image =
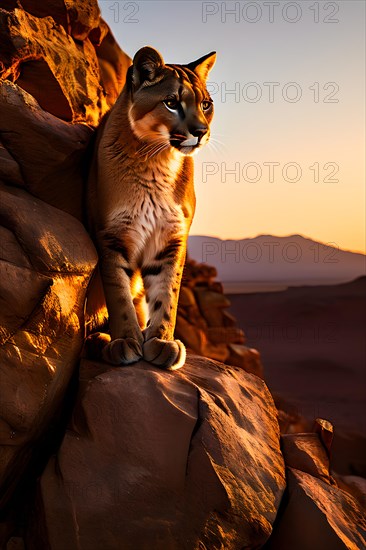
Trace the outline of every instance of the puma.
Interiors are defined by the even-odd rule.
[[[128,365],[142,358],[159,367],[173,370],[183,366],[185,359],[185,349],[183,343],[174,339],[177,305],[183,268],[185,263],[187,239],[195,208],[192,155],[208,142],[213,111],[213,102],[206,88],[206,79],[215,62],[216,54],[211,53],[187,65],[165,64],[161,54],[151,47],[144,47],[137,52],[127,73],[125,86],[106,120],[97,145],[94,176],[90,178],[88,190],[88,210],[90,230],[98,251],[100,260],[99,266],[109,318],[110,340],[106,342],[101,354],[104,360],[115,365]],[[148,320],[142,318],[141,293],[142,287],[148,310]]]

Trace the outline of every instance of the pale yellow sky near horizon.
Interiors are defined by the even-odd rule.
[[[365,4],[361,1],[318,2],[303,0],[295,2],[217,2],[148,0],[133,2],[101,0],[100,4],[103,15],[122,48],[131,56],[141,47],[147,44],[157,48],[168,62],[187,63],[213,50],[218,52],[217,62],[209,78],[208,86],[215,103],[215,118],[212,127],[212,142],[195,157],[195,185],[197,197],[197,210],[191,230],[191,235],[211,235],[226,239],[240,239],[265,234],[280,236],[298,234],[348,250],[366,252],[365,201],[365,111],[364,102],[365,80]]]

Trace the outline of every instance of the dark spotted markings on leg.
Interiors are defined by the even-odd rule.
[[[155,258],[157,261],[162,260],[164,260],[168,258],[173,258],[175,259],[179,251],[182,247],[182,240],[179,238],[175,239],[173,239],[168,245],[157,254]]]
[[[170,246],[164,248],[164,254],[160,253],[159,258],[165,256],[163,264],[151,264],[142,268],[141,273],[144,279],[144,284],[149,300],[151,322],[144,332],[145,340],[143,347],[143,355],[145,360],[162,369],[175,370],[183,366],[185,361],[185,348],[182,343],[174,339],[174,322],[177,305],[177,297],[181,272],[177,277],[177,269],[183,269],[179,261],[178,240]],[[182,246],[180,239],[179,246]]]
[[[123,257],[128,264],[130,258],[128,257],[130,256],[128,248],[126,244],[123,240],[119,238],[113,233],[105,233],[102,238],[105,247],[115,252],[119,252]]]
[[[122,266],[122,268],[125,272],[127,276],[131,279],[132,278],[134,274],[133,270],[127,267]]]
[[[151,265],[143,266],[141,269],[141,275],[143,279],[148,276],[156,276],[160,274],[162,270],[162,266],[163,265],[160,264],[156,265]]]
[[[131,293],[131,280],[129,276],[129,268],[119,251],[106,250],[105,254],[101,254],[101,272],[103,279],[106,302],[109,314],[109,324],[111,336],[111,342],[106,345],[102,353],[103,359],[109,363],[116,365],[127,365],[137,361],[142,357],[143,353],[142,347],[143,341],[143,336],[138,321],[135,307],[134,306]]]

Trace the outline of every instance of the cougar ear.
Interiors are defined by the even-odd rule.
[[[151,83],[155,80],[164,65],[164,61],[160,53],[151,47],[145,46],[136,53],[133,60],[133,67],[132,76],[133,84],[137,87],[141,86],[145,82],[147,81]]]
[[[198,75],[200,79],[204,82],[206,82],[209,73],[213,67],[215,63],[216,59],[216,52],[212,52],[195,61],[188,64],[187,67]]]

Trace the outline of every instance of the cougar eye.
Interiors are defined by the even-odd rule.
[[[203,110],[205,111],[209,109],[212,105],[212,101],[207,100],[203,100],[205,101],[202,101],[201,105]]]
[[[177,99],[173,98],[167,99],[163,101],[163,102],[168,109],[171,110],[177,110],[179,106],[179,102]]]

